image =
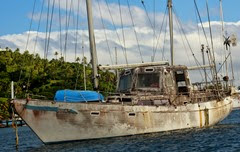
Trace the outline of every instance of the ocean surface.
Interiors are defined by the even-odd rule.
[[[0,129],[0,151],[4,151],[8,152],[13,151],[36,151],[42,152],[46,151],[53,152],[62,152],[69,151],[73,152],[77,151],[82,152],[110,152],[127,151],[131,152],[140,151],[145,152],[154,151],[152,152],[160,151],[167,152],[178,151],[182,152],[203,151],[211,151],[224,152],[235,151],[240,152],[240,110],[235,110],[224,120],[220,123],[212,127],[201,129],[191,129],[174,131],[168,132],[156,133],[123,137],[112,138],[106,139],[90,140],[67,143],[48,145],[44,145],[32,131],[27,126],[23,127],[19,127],[19,146],[18,150],[16,150],[15,145],[15,131],[11,128],[4,128]]]

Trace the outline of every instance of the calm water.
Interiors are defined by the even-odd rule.
[[[219,124],[211,128],[186,130],[158,133],[149,134],[115,138],[84,141],[69,143],[50,145],[44,145],[31,130],[27,127],[19,127],[19,143],[20,145],[18,151],[47,151],[51,152],[54,151],[58,152],[69,151],[79,151],[83,152],[94,151],[100,152],[102,151],[106,152],[111,151],[132,151],[130,152],[139,151],[165,151],[182,151],[180,152],[189,151],[217,151],[221,152],[230,151],[240,151],[240,110],[232,111],[231,115]],[[15,134],[12,128],[5,128],[0,130],[0,151],[16,151],[15,146]]]

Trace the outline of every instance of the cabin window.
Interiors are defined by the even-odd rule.
[[[138,74],[137,88],[159,88],[159,73],[144,73],[142,74]]]
[[[121,91],[125,91],[131,88],[132,78],[131,72],[130,72],[128,73],[126,74],[128,75],[124,75],[120,77],[119,85],[119,89],[117,90]]]

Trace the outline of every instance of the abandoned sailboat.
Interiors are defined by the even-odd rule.
[[[158,62],[109,66],[101,66],[100,69],[123,69],[120,75],[116,93],[112,94],[106,98],[105,102],[98,101],[92,102],[62,102],[27,99],[16,99],[13,101],[15,109],[28,125],[44,143],[52,143],[76,140],[100,138],[121,136],[157,132],[181,129],[212,126],[225,118],[232,111],[232,99],[219,92],[214,89],[206,91],[201,91],[193,89],[189,78],[188,71],[196,68],[189,68],[185,66],[177,65],[173,65],[173,59],[171,65],[166,61]],[[94,79],[94,87],[98,87],[96,56],[91,10],[91,0],[86,0],[88,14],[90,42]],[[168,0],[169,14],[170,21],[172,20],[171,13],[172,1]],[[171,29],[171,49],[173,52],[173,34]],[[172,29],[172,23],[169,28]]]

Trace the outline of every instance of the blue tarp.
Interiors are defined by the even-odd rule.
[[[94,91],[88,91],[72,90],[58,90],[55,95],[54,100],[54,101],[59,102],[84,102],[99,101],[103,101],[104,99],[103,95]]]

